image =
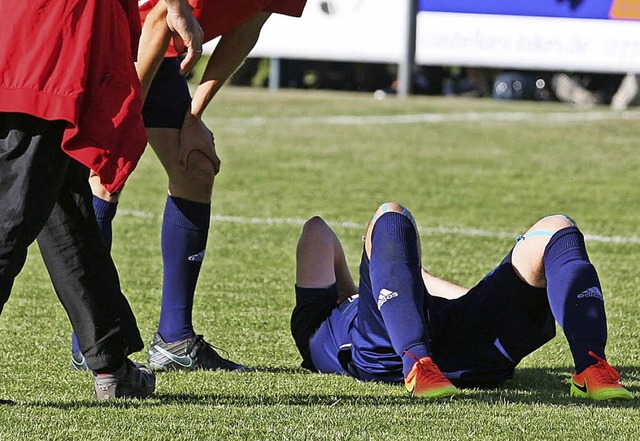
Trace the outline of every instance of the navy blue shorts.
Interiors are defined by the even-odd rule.
[[[461,386],[495,386],[513,377],[515,367],[525,356],[536,350],[555,336],[555,320],[552,314],[545,289],[532,287],[519,278],[511,265],[511,252],[499,265],[465,295],[458,299],[450,300],[430,296],[429,313],[429,328],[432,341],[432,357],[443,373],[455,384]]]
[[[180,65],[180,60],[177,56],[173,58],[165,58],[161,64],[152,82],[143,107],[143,117],[146,128],[170,128],[181,129],[185,115],[190,108],[191,98],[186,78],[179,73]]]
[[[555,336],[555,322],[549,306],[545,290],[532,287],[521,280],[513,270],[510,253],[503,261],[464,296],[458,299],[450,300],[428,295],[424,310],[432,342],[432,357],[446,376],[458,386],[496,386],[513,376],[515,366],[525,357]],[[357,324],[358,297],[335,308],[335,296],[332,307],[327,295],[322,302],[298,292],[296,309],[301,308],[301,298],[305,309],[314,312],[313,320],[299,320],[299,328],[308,325],[305,333],[298,329],[296,334],[308,344],[303,354],[303,366],[322,372],[348,374],[360,379],[397,383],[403,382],[402,365],[400,356],[388,358],[389,351],[393,350],[390,340],[388,348],[382,348],[381,360],[374,366],[359,366],[355,360],[345,358],[345,348],[352,352],[358,350],[358,342],[352,338],[358,334],[350,332]],[[368,259],[364,256],[361,264],[360,297],[372,295],[368,281]],[[383,339],[389,336],[378,336]]]
[[[357,313],[357,296],[348,299],[336,306],[338,296],[337,285],[333,285],[327,288],[301,288],[296,286],[296,304],[291,319],[291,332],[297,347],[302,357],[302,367],[315,371],[344,373],[344,369],[340,364],[338,354],[342,345],[348,342],[349,329]]]

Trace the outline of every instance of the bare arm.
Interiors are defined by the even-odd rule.
[[[148,14],[143,25],[139,47],[138,60],[136,64],[136,68],[142,87],[143,101],[146,97],[154,76],[163,60],[173,34],[166,24],[167,7],[164,2],[159,2]]]
[[[194,94],[192,103],[191,112],[194,116],[201,117],[206,107],[223,85],[244,61],[257,42],[262,27],[270,15],[269,13],[259,12],[251,19],[232,31],[222,36],[207,64],[200,84]]]
[[[178,163],[183,167],[187,167],[190,155],[195,151],[202,153],[205,157],[211,161],[217,174],[220,160],[216,157],[213,135],[201,119],[204,111],[209,103],[224,84],[243,62],[258,40],[261,28],[271,14],[259,12],[254,17],[237,28],[222,36],[208,62],[200,84],[193,95],[190,111],[186,113],[181,132],[181,145],[178,157]]]
[[[424,284],[430,294],[434,296],[450,299],[455,299],[465,295],[468,291],[468,289],[439,278],[429,273],[422,267],[422,276]]]

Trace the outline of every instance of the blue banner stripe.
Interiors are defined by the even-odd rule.
[[[589,19],[608,19],[613,0],[511,0],[507,1],[501,0],[419,0],[417,11],[467,13],[524,16],[555,17]]]

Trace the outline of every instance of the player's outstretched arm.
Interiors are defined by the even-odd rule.
[[[269,13],[260,12],[240,26],[222,36],[210,58],[206,67],[200,84],[194,94],[192,104],[191,113],[200,117],[209,103],[220,89],[231,76],[242,64],[257,42],[262,28],[270,15]]]
[[[216,154],[213,135],[201,120],[204,111],[209,103],[228,79],[242,63],[256,43],[262,27],[270,15],[269,13],[259,12],[252,18],[237,28],[222,36],[208,62],[200,84],[196,90],[193,97],[190,110],[185,117],[180,136],[180,149],[178,157],[178,161],[181,166],[186,168],[190,157],[198,157],[191,155],[196,151],[201,154],[213,164],[216,174],[219,170],[220,161]]]

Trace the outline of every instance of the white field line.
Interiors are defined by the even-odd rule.
[[[357,116],[353,115],[306,117],[275,118],[261,117],[237,118],[215,118],[216,124],[225,124],[243,126],[288,125],[367,125],[371,124],[380,125],[428,123],[455,123],[459,122],[480,123],[520,122],[536,123],[540,122],[555,123],[576,123],[621,120],[640,120],[640,111],[611,112],[607,111],[575,112],[481,112],[441,113],[404,114],[398,115],[379,115]]]
[[[492,238],[515,238],[519,233],[500,232],[458,227],[441,227],[419,228],[420,234],[425,235],[437,236],[441,235],[468,236],[476,236]],[[265,218],[247,217],[215,215],[210,217],[212,222],[223,222],[239,224],[268,225],[288,225],[300,227],[305,223],[306,219],[296,218]],[[640,238],[636,237],[609,236],[593,235],[585,234],[585,240],[593,242],[624,244],[640,244]],[[355,229],[364,231],[365,223],[360,223],[349,221],[327,221],[331,226],[349,229]],[[147,212],[127,210],[119,210],[118,215],[132,217],[160,218],[160,215],[151,212]]]

